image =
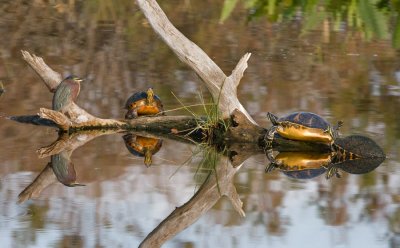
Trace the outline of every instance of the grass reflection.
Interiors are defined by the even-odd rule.
[[[220,18],[220,21],[224,21],[229,18],[235,6],[240,2],[243,4],[248,11],[248,20],[250,21],[262,17],[266,17],[270,22],[279,23],[289,20],[299,22],[302,33],[304,34],[312,30],[317,30],[341,32],[347,31],[360,32],[364,40],[369,41],[373,39],[392,39],[393,45],[396,49],[400,47],[400,22],[398,18],[400,7],[400,1],[396,0],[353,0],[349,1],[337,0],[318,1],[318,0],[243,0],[239,1],[235,0],[225,0]]]

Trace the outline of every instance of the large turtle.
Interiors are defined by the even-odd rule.
[[[125,116],[125,119],[132,119],[142,115],[153,115],[164,112],[162,101],[157,95],[155,95],[152,88],[149,88],[147,91],[137,92],[130,96],[126,102],[125,107],[128,111]]]
[[[269,130],[266,137],[267,141],[272,142],[273,138],[276,133],[284,138],[293,140],[313,142],[318,142],[327,144],[332,145],[337,135],[337,131],[344,122],[339,121],[337,125],[333,127],[324,119],[320,116],[316,114],[309,112],[296,112],[280,118],[279,118],[268,111],[268,117],[273,125]]]
[[[344,138],[340,138],[336,139],[332,147],[334,156],[332,160],[332,164],[330,166],[330,171],[335,171],[336,174],[339,168],[340,169],[348,173],[353,174],[364,174],[369,172],[375,169],[385,160],[386,156],[382,149],[371,139],[367,137],[359,135],[351,135]],[[333,175],[328,173],[327,178]]]
[[[331,162],[332,158],[330,153],[301,152],[282,152],[274,157],[271,150],[268,151],[267,156],[270,161],[270,165],[266,169],[266,173],[270,172],[276,168],[283,172],[286,176],[297,179],[310,179],[321,175],[327,171],[327,167]]]

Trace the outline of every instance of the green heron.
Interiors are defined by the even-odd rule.
[[[0,81],[0,95],[2,95],[5,91],[3,83]]]
[[[51,166],[55,175],[56,175],[57,180],[66,186],[70,187],[81,186],[86,186],[83,184],[77,183],[76,180],[76,172],[74,168],[74,164],[70,161],[69,154],[68,155],[65,151],[58,154],[54,155],[51,156]]]
[[[137,117],[141,115],[154,115],[164,111],[163,109],[163,105],[160,98],[154,94],[153,88],[149,88],[145,93],[144,91],[135,93],[129,97],[125,105],[125,107],[128,111],[125,116],[125,119],[132,119]]]
[[[67,110],[71,103],[74,102],[79,94],[80,90],[80,84],[83,80],[75,76],[70,76],[66,77],[58,86],[54,94],[52,104],[52,108],[57,111],[64,112]]]

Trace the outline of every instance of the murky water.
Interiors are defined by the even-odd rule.
[[[75,149],[70,159],[75,165],[77,181],[87,186],[67,188],[49,175],[49,185],[31,199],[18,204],[18,196],[45,168],[50,158],[39,158],[36,150],[49,145],[57,139],[56,129],[19,124],[4,119],[0,120],[0,205],[0,239],[3,247],[136,247],[177,207],[182,206],[192,198],[206,179],[213,191],[193,203],[191,219],[172,219],[170,229],[186,222],[188,227],[165,240],[165,247],[400,247],[400,157],[398,152],[400,145],[400,82],[399,57],[395,40],[388,36],[394,33],[394,25],[388,25],[387,35],[380,28],[370,29],[354,28],[349,21],[332,18],[331,7],[318,6],[321,15],[312,23],[308,10],[297,9],[289,15],[284,6],[255,8],[246,1],[240,2],[222,23],[223,1],[175,1],[159,1],[170,19],[181,31],[202,48],[228,75],[244,52],[253,52],[239,90],[239,99],[260,125],[269,126],[266,115],[268,111],[281,115],[300,110],[315,112],[332,122],[343,119],[342,135],[363,134],[375,140],[384,150],[388,157],[382,165],[368,174],[356,175],[341,172],[342,178],[326,179],[322,176],[307,180],[293,179],[278,171],[267,174],[263,171],[268,164],[265,156],[252,156],[239,168],[224,168],[223,158],[214,173],[208,177],[213,168],[199,165],[203,156],[195,146],[164,139],[161,149],[153,155],[153,164],[148,169],[143,163],[143,158],[134,156],[126,149],[122,134],[104,134]],[[0,46],[0,78],[6,91],[0,98],[0,114],[7,115],[35,114],[40,107],[50,107],[52,97],[38,77],[22,60],[21,48],[42,57],[50,66],[64,75],[74,74],[89,79],[82,86],[78,104],[93,114],[101,117],[120,118],[124,116],[123,104],[131,93],[153,86],[168,110],[182,107],[171,92],[187,105],[200,103],[199,91],[208,102],[209,95],[194,72],[181,63],[152,30],[133,1],[122,1],[112,6],[109,1],[31,1],[0,1],[0,31],[2,35]],[[229,190],[231,180],[243,203],[244,217],[237,211],[229,198],[215,195],[215,172],[219,177],[219,190]],[[377,17],[391,20],[389,13],[373,12]],[[356,19],[365,20],[359,26],[369,27],[364,18],[350,13]],[[180,108],[167,114],[189,114]],[[264,16],[248,18],[264,8]],[[83,140],[91,138],[87,135],[77,138]]]

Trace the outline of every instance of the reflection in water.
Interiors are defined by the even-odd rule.
[[[378,37],[372,32],[365,33],[366,26],[349,11],[351,3],[361,4],[374,1],[302,1],[310,4],[319,2],[318,11],[298,5],[300,1],[269,1],[272,5],[246,9],[248,4],[239,3],[223,24],[218,23],[223,1],[193,1],[172,0],[159,2],[172,22],[210,55],[225,72],[230,72],[242,54],[252,51],[248,69],[238,91],[239,98],[260,124],[267,127],[266,112],[271,111],[281,116],[299,109],[319,113],[330,121],[340,119],[345,121],[344,133],[366,133],[383,145],[388,158],[383,165],[370,173],[356,176],[343,173],[341,180],[324,180],[323,176],[308,180],[291,180],[280,173],[264,174],[265,162],[261,156],[246,163],[233,179],[244,204],[247,218],[242,219],[221,200],[192,226],[167,243],[165,247],[262,247],[310,247],[310,239],[334,247],[390,247],[390,241],[398,245],[396,210],[399,205],[400,117],[398,113],[399,99],[399,54],[390,41],[373,39],[366,43],[368,37]],[[150,28],[132,0],[122,0],[111,4],[107,1],[55,1],[58,5],[46,4],[42,1],[1,1],[0,30],[10,41],[1,43],[0,77],[8,91],[0,97],[0,112],[8,114],[36,113],[40,106],[52,106],[37,76],[27,72],[26,64],[21,60],[20,49],[27,49],[41,55],[63,74],[88,75],[89,84],[84,84],[79,102],[90,112],[105,117],[121,118],[125,113],[121,108],[130,92],[145,89],[151,84],[169,109],[180,106],[169,92],[174,91],[188,104],[197,104],[198,77],[189,69],[181,64]],[[51,131],[0,121],[1,175],[0,200],[3,207],[0,216],[2,239],[12,244],[4,247],[33,246],[52,247],[75,235],[81,235],[86,247],[136,246],[167,215],[193,195],[193,167],[184,166],[170,179],[177,165],[164,160],[161,166],[147,169],[143,166],[135,166],[118,136],[95,140],[93,144],[77,151],[73,157],[79,179],[89,186],[79,188],[51,187],[44,191],[41,199],[15,206],[15,197],[44,166],[31,149],[37,145],[49,142]],[[165,139],[160,155],[182,164],[191,147],[178,144],[168,147]],[[387,5],[384,19],[391,20],[389,30],[397,30],[393,38],[398,40],[398,16],[390,16],[398,1],[375,1]],[[47,180],[60,186],[50,166],[41,173],[50,175],[34,182],[46,186]],[[270,15],[248,21],[246,16],[267,8]],[[34,214],[15,219],[19,212],[26,209]],[[292,8],[282,8],[284,4],[291,4]],[[340,11],[333,14],[331,8]]]
[[[195,222],[199,218],[214,206],[219,199],[223,196],[227,196],[234,208],[243,217],[245,214],[242,208],[243,204],[236,190],[233,180],[236,173],[241,167],[242,163],[234,167],[231,163],[232,158],[218,154],[216,150],[209,146],[204,152],[203,157],[199,164],[199,167],[208,168],[213,168],[208,171],[207,176],[195,194],[188,202],[177,208],[150,233],[140,245],[142,247],[159,247],[164,243]],[[19,204],[29,199],[39,197],[42,190],[57,180],[66,186],[72,187],[77,186],[85,186],[76,182],[76,174],[74,166],[70,158],[74,150],[83,145],[90,140],[104,134],[104,131],[91,131],[87,132],[75,133],[71,135],[64,133],[52,144],[38,150],[41,157],[51,156],[51,161],[35,179],[32,183],[21,192],[19,196]],[[162,140],[154,138],[150,138],[129,133],[123,136],[126,146],[131,153],[137,156],[145,156],[145,164],[149,166],[151,163],[151,156],[161,148]],[[111,134],[116,131],[110,131]],[[238,152],[235,156],[239,156]]]
[[[269,166],[266,168],[266,172],[270,172],[276,168],[283,172],[286,176],[298,179],[310,179],[321,175],[326,172],[328,165],[332,162],[332,157],[330,153],[296,152],[280,152],[277,156],[273,157],[270,150],[268,154],[268,158],[271,162]]]
[[[301,25],[301,30],[303,34],[317,28],[322,25],[326,36],[329,28],[339,32],[347,29],[361,31],[367,41],[373,38],[385,39],[389,38],[389,31],[391,28],[391,18],[397,16],[400,11],[399,4],[395,1],[376,1],[372,0],[338,1],[329,1],[325,5],[318,1],[311,0],[299,1],[277,1],[269,0],[249,1],[243,0],[246,4],[246,8],[250,9],[248,18],[251,20],[266,16],[270,22],[281,22],[295,20]],[[222,21],[226,20],[230,15],[233,8],[237,1],[225,1],[221,16]],[[394,47],[400,47],[400,42],[396,34],[392,36]],[[400,25],[398,21],[396,30]],[[332,28],[328,23],[332,22]]]
[[[139,157],[144,157],[144,163],[147,167],[151,166],[152,162],[152,156],[157,153],[160,149],[162,145],[162,140],[160,139],[141,136],[130,133],[123,135],[123,139],[127,148],[132,155]]]
[[[178,207],[157,226],[143,241],[140,245],[140,247],[152,248],[153,247],[160,247],[167,241],[192,224],[213,207],[222,196],[227,196],[234,208],[240,216],[244,217],[245,214],[242,208],[243,203],[240,199],[239,195],[233,182],[234,177],[236,173],[242,166],[238,166],[234,167],[231,163],[230,158],[217,153],[216,149],[208,148],[205,152],[205,157],[214,158],[212,159],[203,160],[198,164],[203,167],[214,168],[208,174],[206,179],[192,198],[180,207]]]
[[[88,142],[93,139],[100,136],[114,133],[117,131],[111,130],[105,131],[84,131],[71,134],[63,133],[59,136],[57,140],[48,146],[39,149],[38,151],[39,157],[43,158],[51,156],[51,160],[34,180],[31,184],[26,187],[18,196],[20,203],[30,199],[38,198],[43,190],[50,185],[57,181],[68,187],[85,186],[85,185],[76,182],[77,175],[73,164],[71,160],[71,156],[74,151]]]
[[[329,153],[307,152],[281,152],[277,155],[273,157],[273,150],[269,149],[267,152],[267,157],[271,164],[266,168],[266,172],[270,172],[276,168],[283,172],[286,176],[298,179],[310,179],[321,175],[326,172],[326,178],[328,179],[335,175],[339,178],[338,168],[348,173],[355,174],[363,174],[368,173],[377,168],[385,159],[385,155],[380,147],[372,140],[367,137],[356,135],[351,135],[337,140],[333,146],[333,150]]]
[[[66,186],[70,187],[81,186],[86,186],[83,184],[77,183],[76,180],[76,172],[73,164],[70,158],[72,152],[63,151],[63,152],[56,154],[51,156],[51,162],[50,164],[56,177],[58,181]]]

